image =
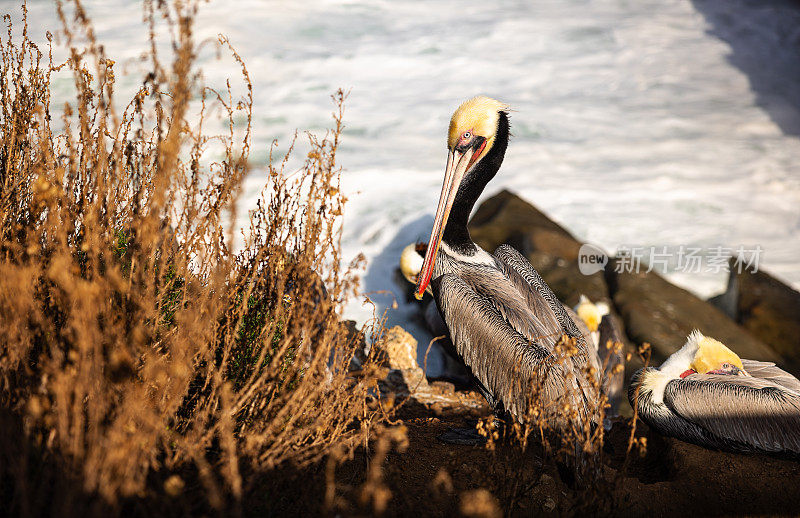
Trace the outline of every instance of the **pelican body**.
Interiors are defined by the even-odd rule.
[[[602,392],[607,396],[608,404],[607,417],[619,415],[620,403],[624,400],[624,352],[621,338],[622,334],[615,319],[610,313],[610,309],[607,303],[603,302],[594,303],[582,293],[574,310],[585,327],[581,329],[583,334],[591,339],[590,343],[593,347],[602,370],[601,381]]]
[[[596,406],[599,371],[595,355],[590,354],[586,340],[576,324],[577,315],[563,306],[527,260],[510,246],[502,245],[491,255],[472,241],[467,226],[469,216],[475,203],[487,184],[497,173],[502,163],[509,139],[508,106],[487,97],[477,97],[464,102],[451,117],[448,138],[448,157],[445,176],[432,231],[423,263],[417,279],[415,294],[418,299],[430,288],[457,352],[477,380],[480,390],[497,411],[506,410],[519,420],[523,419],[535,394],[539,406],[561,426],[570,426],[594,419],[590,414]],[[564,335],[571,339],[575,349],[569,358],[557,358],[557,345]]]
[[[640,370],[633,376],[628,394],[632,406],[637,405],[639,417],[659,433],[713,449],[743,452],[762,452],[800,456],[800,380],[771,363],[742,359],[723,344],[694,330],[682,348],[671,356],[658,369],[650,367]]]

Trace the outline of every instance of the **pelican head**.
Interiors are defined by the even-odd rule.
[[[750,376],[744,369],[742,362],[738,355],[720,342],[712,338],[704,336],[699,330],[694,330],[689,335],[684,345],[663,362],[660,367],[643,371],[641,382],[642,388],[653,392],[653,401],[658,404],[662,403],[663,394],[667,383],[676,378],[684,378],[696,373],[703,374],[716,374]]]
[[[748,375],[745,371],[741,360],[739,356],[722,343],[712,338],[702,335],[699,331],[695,330],[689,337],[688,342],[695,342],[697,349],[690,367],[697,372],[701,374],[715,374]]]
[[[589,298],[582,294],[580,294],[579,302],[574,309],[580,318],[584,321],[591,332],[597,332],[602,317],[608,314],[610,310],[607,304],[602,302],[594,304]]]
[[[416,284],[419,273],[422,267],[423,259],[427,245],[426,243],[411,243],[403,249],[400,259],[400,267],[402,275],[412,284]]]
[[[495,145],[501,118],[506,116],[509,106],[501,102],[485,96],[479,96],[468,100],[459,106],[451,117],[448,134],[448,157],[444,180],[428,248],[418,280],[415,295],[417,299],[421,299],[431,279],[434,264],[451,209],[461,186],[469,182],[465,182],[476,170],[481,162],[492,150]],[[474,183],[481,189],[474,195],[475,200],[486,183],[496,172],[496,168],[488,178],[481,178],[482,182]]]
[[[750,376],[744,369],[742,362],[739,356],[722,343],[712,338],[704,336],[700,331],[694,330],[688,337],[683,347],[667,359],[658,370],[670,377],[684,377],[692,373],[709,374],[721,374]]]

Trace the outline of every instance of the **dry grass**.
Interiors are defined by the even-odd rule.
[[[249,482],[244,473],[311,464],[335,449],[342,456],[364,442],[378,415],[368,396],[375,379],[370,361],[357,376],[348,375],[348,364],[360,340],[340,324],[341,309],[358,284],[354,268],[341,269],[339,233],[344,198],[339,191],[336,152],[340,137],[343,94],[337,95],[333,128],[323,139],[310,138],[311,150],[301,170],[289,173],[283,164],[270,163],[261,201],[250,215],[249,227],[235,247],[238,198],[249,166],[251,87],[245,66],[223,38],[220,42],[241,64],[247,94],[241,101],[202,86],[194,61],[197,47],[192,35],[194,2],[144,2],[151,44],[149,71],[138,94],[120,111],[114,97],[114,62],[105,55],[79,0],[57,5],[70,58],[64,63],[53,63],[52,50],[43,50],[11,28],[0,41],[2,60],[0,75],[0,281],[0,409],[4,435],[0,458],[3,505],[18,515],[119,511],[127,505],[146,513],[225,507],[235,515]],[[50,80],[53,73],[70,70],[77,95],[69,104],[51,113]],[[208,137],[202,129],[212,106],[220,107],[229,132]],[[156,34],[172,34],[172,56],[157,56]],[[192,490],[196,501],[180,496]],[[219,159],[206,160],[210,148]]]
[[[541,452],[547,464],[554,464],[562,479],[573,492],[569,515],[597,514],[602,515],[611,513],[618,504],[616,490],[622,482],[625,470],[610,472],[604,449],[606,430],[606,412],[610,405],[602,389],[602,378],[589,362],[582,368],[573,370],[573,363],[580,354],[577,340],[564,334],[560,339],[549,359],[536,366],[532,375],[516,377],[520,387],[516,392],[528,394],[518,420],[507,420],[506,425],[499,431],[492,417],[478,423],[478,431],[487,438],[487,446],[493,450],[497,441],[506,440],[518,446],[523,452],[532,447]],[[501,488],[505,513],[513,514],[515,502],[522,501],[538,482],[538,477],[523,478],[524,466],[512,465],[506,478],[509,482]],[[636,437],[634,423],[628,444],[628,454],[634,446],[644,447]],[[609,342],[606,346],[616,354],[621,353],[624,344]],[[608,355],[599,367],[600,373],[609,369],[607,363],[613,355]],[[587,343],[591,348],[591,336],[585,336]],[[512,464],[520,464],[518,460],[511,460]]]

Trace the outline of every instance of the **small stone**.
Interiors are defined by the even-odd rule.
[[[427,389],[427,381],[423,371],[418,367],[414,369],[391,369],[381,383],[388,391],[403,395],[404,394],[410,394],[418,391]]]
[[[385,361],[392,369],[418,369],[417,356],[417,342],[412,335],[399,326],[395,326],[387,332],[383,340],[380,344],[381,349],[386,355]]]
[[[415,368],[404,369],[400,371],[403,380],[411,392],[414,392],[423,387],[427,387],[427,380],[423,371],[419,367]]]
[[[167,494],[171,496],[177,496],[184,490],[185,484],[181,477],[177,475],[171,475],[164,483],[164,488]]]
[[[498,500],[487,490],[482,488],[475,490],[466,492],[462,494],[460,508],[462,514],[468,517],[497,518],[503,517]]]
[[[455,387],[453,383],[442,381],[434,381],[430,384],[432,388],[439,390],[443,394],[453,394],[455,391]]]
[[[360,370],[366,362],[367,358],[367,347],[364,336],[359,331],[356,325],[356,322],[352,320],[346,320],[341,322],[342,330],[345,335],[348,342],[357,340],[358,342],[353,358],[351,358],[348,370],[353,371]]]

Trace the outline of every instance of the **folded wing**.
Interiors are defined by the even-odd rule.
[[[452,340],[459,354],[478,380],[514,415],[520,419],[528,407],[530,397],[540,390],[540,400],[556,412],[564,397],[569,397],[562,388],[566,377],[563,368],[555,363],[551,354],[535,340],[523,335],[508,323],[493,301],[479,294],[472,286],[456,275],[446,274],[433,281],[433,290],[437,304],[448,327]]]
[[[670,381],[664,391],[664,403],[679,416],[701,427],[722,439],[748,445],[766,452],[789,452],[800,453],[800,394],[768,378],[696,374],[683,379]]]

